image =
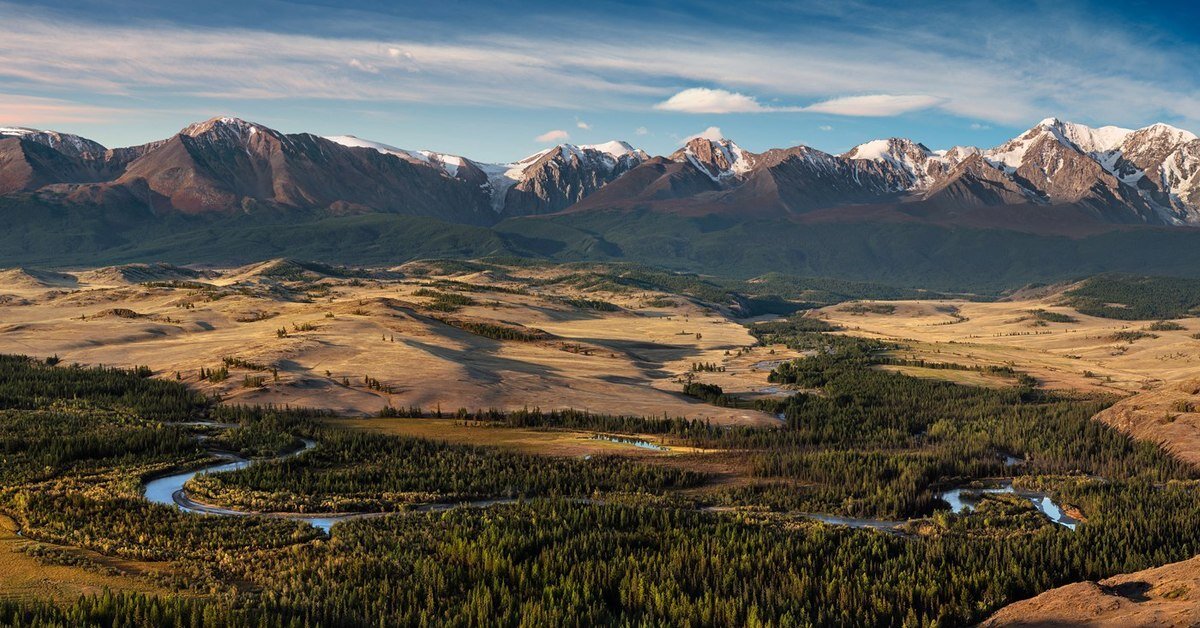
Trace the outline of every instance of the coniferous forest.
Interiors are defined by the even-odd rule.
[[[325,413],[298,409],[219,406],[174,382],[150,378],[143,369],[82,368],[5,355],[0,362],[0,511],[14,519],[27,539],[173,566],[156,582],[173,593],[157,596],[110,590],[67,602],[30,599],[0,601],[0,624],[28,626],[693,625],[846,625],[891,626],[969,625],[1008,603],[1062,584],[1160,565],[1200,553],[1200,471],[1090,419],[1112,399],[1049,394],[1016,375],[1008,387],[980,388],[915,378],[875,368],[889,360],[879,343],[828,334],[809,323],[781,323],[762,330],[773,341],[813,350],[812,356],[779,365],[771,378],[804,391],[770,407],[785,419],[775,428],[723,428],[696,421],[566,412],[465,410],[444,421],[468,421],[485,429],[538,428],[645,434],[747,463],[746,481],[723,484],[702,466],[613,456],[558,458],[339,428]],[[324,531],[307,523],[273,516],[198,516],[142,498],[146,479],[213,462],[215,449],[264,459],[240,471],[198,476],[187,484],[189,495],[206,503],[262,513],[364,513]],[[1044,491],[1080,519],[1074,530],[1047,520],[1026,498],[980,494],[974,510],[954,515],[938,495],[947,486],[973,486],[996,477],[1011,477],[1015,486]],[[812,513],[893,521],[882,529],[826,525]],[[422,508],[469,500],[494,500],[486,507]],[[285,457],[308,441],[312,450]]]

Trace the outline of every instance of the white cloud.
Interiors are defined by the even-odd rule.
[[[806,111],[847,116],[876,117],[892,116],[932,107],[944,102],[940,98],[924,95],[900,95],[877,94],[836,98],[816,103],[803,108]]]
[[[710,126],[702,132],[688,136],[681,141],[681,144],[685,144],[693,139],[701,138],[716,141],[724,139],[724,136],[720,128],[715,126]]]
[[[591,125],[584,121],[577,119],[576,123],[576,127],[582,130],[591,130]]]
[[[649,133],[648,129],[644,126],[640,126],[634,131],[636,136],[644,136]]]
[[[96,22],[67,13],[1,1],[0,84],[8,91],[81,102],[118,103],[130,113],[151,111],[182,100],[199,109],[218,110],[249,100],[301,99],[541,109],[639,111],[658,104],[660,110],[712,113],[803,110],[798,106],[774,106],[775,97],[786,103],[817,103],[807,109],[849,115],[888,115],[928,107],[985,124],[1029,125],[1053,112],[1077,121],[1137,126],[1161,119],[1184,126],[1200,123],[1200,85],[1196,44],[1149,38],[1136,25],[1102,19],[1048,3],[1037,8],[1039,19],[994,7],[931,15],[885,7],[846,16],[851,28],[826,20],[819,29],[801,23],[785,36],[764,32],[748,37],[734,26],[674,27],[663,24],[600,23],[583,25],[549,16],[545,36],[504,35],[506,29],[464,29],[447,38],[399,20],[344,32],[388,34],[351,37],[278,32],[251,27],[191,27],[165,22]],[[662,85],[706,85],[671,95]],[[711,54],[714,39],[722,41],[721,55]]]
[[[556,143],[565,141],[571,138],[567,131],[559,129],[555,129],[546,132],[536,137],[535,141],[543,143]]]
[[[654,108],[659,110],[689,113],[723,114],[730,113],[748,113],[759,112],[767,110],[752,97],[722,89],[698,88],[690,88],[679,92],[665,101],[656,104]]]
[[[833,130],[833,126],[829,125],[821,125],[817,128],[822,131],[828,132]]]
[[[976,122],[969,125],[970,130],[991,130],[992,126]]]
[[[870,116],[877,117],[897,115],[938,105],[943,99],[925,95],[900,95],[880,94],[834,98],[822,101],[806,106],[761,105],[755,97],[722,89],[690,88],[679,92],[665,101],[655,104],[654,109],[685,113],[708,114],[787,112],[810,112],[849,116]]]
[[[374,74],[378,74],[380,71],[378,67],[370,63],[361,61],[356,58],[352,58],[348,63],[349,66],[363,72]]]

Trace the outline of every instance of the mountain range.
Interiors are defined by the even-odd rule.
[[[333,258],[384,257],[390,244],[394,256],[503,254],[549,256],[565,259],[624,258],[702,270],[714,254],[735,256],[744,273],[766,270],[821,272],[873,279],[896,272],[895,263],[942,263],[936,250],[916,260],[896,260],[896,243],[872,241],[889,233],[921,233],[915,248],[955,239],[1011,241],[1020,233],[1035,251],[1064,237],[1077,243],[1140,229],[1189,233],[1200,224],[1200,139],[1190,132],[1160,123],[1136,130],[1108,126],[1096,128],[1049,118],[995,148],[960,146],[935,151],[909,138],[871,140],[836,156],[804,145],[752,153],[728,138],[707,134],[691,138],[670,155],[656,157],[621,140],[591,145],[561,144],[509,163],[493,163],[434,151],[404,149],[348,135],[287,134],[239,118],[219,117],[186,126],[172,137],[133,147],[111,148],[66,132],[0,127],[0,209],[11,229],[0,241],[0,262],[145,261],[147,255],[187,256],[222,261],[247,261],[246,238],[273,239],[290,229],[292,241],[270,243],[272,256],[313,249]],[[825,251],[829,237],[814,242],[817,233],[831,234],[841,248],[861,251],[848,270],[837,262],[847,251]],[[1066,266],[1109,270],[1112,265],[1087,258]],[[733,246],[774,248],[771,253],[728,250]],[[1140,233],[1123,239],[1169,237]],[[1045,273],[1016,273],[1021,278],[1040,278]],[[919,281],[920,269],[903,281]]]
[[[491,224],[510,217],[585,210],[646,208],[695,213],[794,214],[854,205],[903,206],[909,216],[939,216],[974,208],[1007,206],[1071,208],[1095,222],[1121,224],[1200,225],[1200,140],[1192,133],[1160,123],[1136,130],[1107,126],[1099,129],[1049,118],[1002,145],[987,150],[964,145],[936,152],[910,138],[872,140],[837,156],[802,145],[752,154],[725,137],[695,136],[668,157],[653,157],[623,141],[592,145],[560,144],[511,163],[495,164],[432,151],[402,149],[348,135],[331,137],[283,133],[239,118],[221,117],[187,126],[172,137],[133,147],[108,149],[93,141],[67,133],[0,127],[0,194],[32,193],[47,201],[71,204],[141,203],[155,212],[208,213],[297,208],[322,210],[333,214],[383,212],[433,217],[453,222]]]

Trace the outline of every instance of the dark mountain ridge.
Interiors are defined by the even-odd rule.
[[[186,127],[170,138],[135,147],[112,149],[66,133],[0,128],[0,210],[10,228],[0,240],[0,263],[55,265],[124,261],[253,261],[269,254],[345,263],[501,254],[568,260],[630,260],[680,269],[750,276],[773,270],[955,289],[1066,278],[1106,270],[1200,275],[1195,257],[1200,141],[1188,132],[1158,124],[1136,131],[1106,127],[1096,129],[1049,119],[995,149],[959,147],[940,152],[901,137],[865,143],[839,156],[803,146],[752,153],[723,137],[694,137],[669,157],[653,157],[623,142],[556,146],[509,164],[490,164],[448,154],[400,149],[348,136],[287,134],[235,118],[216,118]]]

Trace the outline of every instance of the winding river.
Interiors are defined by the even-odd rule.
[[[1029,500],[1035,508],[1053,522],[1073,531],[1077,528],[1079,521],[1067,515],[1059,505],[1047,493],[1015,489],[1010,481],[1005,481],[996,486],[983,488],[957,487],[936,493],[936,497],[948,503],[952,513],[961,514],[973,510],[978,502],[977,497],[983,494],[1016,494]],[[808,518],[834,525],[840,525],[856,528],[867,528],[894,531],[909,521],[903,520],[882,520],[821,514],[808,514]]]
[[[298,456],[316,447],[314,440],[302,439],[303,445],[300,449],[270,459],[250,460],[228,454],[216,454],[224,460],[197,469],[170,474],[150,480],[144,485],[144,496],[150,502],[173,506],[182,511],[205,515],[230,516],[263,516],[303,522],[314,526],[329,534],[336,523],[347,520],[389,514],[380,512],[358,512],[333,514],[266,513],[237,510],[196,502],[187,496],[184,485],[196,475],[234,471],[256,464]],[[952,512],[959,514],[973,510],[981,494],[1012,493],[1026,498],[1042,513],[1055,523],[1073,531],[1080,522],[1070,517],[1047,493],[1014,489],[1011,481],[1004,481],[997,486],[982,488],[958,487],[939,492],[935,496],[949,504]],[[884,520],[848,517],[815,513],[804,513],[804,517],[832,525],[874,529],[896,532],[907,520]],[[408,512],[440,512],[461,507],[482,507],[515,503],[519,500],[508,498],[495,498],[470,501],[430,503],[415,505]],[[593,438],[628,444],[649,449],[664,450],[668,448],[640,439],[598,434]],[[192,423],[201,426],[228,428],[232,424]],[[588,503],[603,503],[590,499],[581,499]]]
[[[183,486],[196,475],[234,471],[245,468],[258,462],[226,454],[221,454],[225,461],[206,466],[199,469],[176,473],[154,479],[146,483],[144,493],[147,500],[156,503],[175,506],[182,511],[210,515],[235,516],[248,516],[255,515],[288,519],[308,523],[328,533],[336,522],[368,515],[364,513],[351,513],[335,515],[310,515],[287,513],[266,513],[248,512],[200,503],[188,498]],[[268,460],[278,460],[300,455],[312,449],[317,445],[314,441],[303,439],[303,448]],[[223,427],[224,425],[207,423],[201,425]]]
[[[251,512],[221,507],[194,501],[186,493],[184,485],[196,475],[234,471],[256,464],[284,459],[300,455],[316,447],[316,442],[303,438],[303,448],[271,459],[249,460],[228,454],[217,454],[223,461],[192,470],[169,474],[149,481],[144,485],[144,496],[149,502],[173,506],[184,512],[206,515],[229,516],[260,516],[304,522],[320,529],[329,534],[336,523],[353,519],[380,516],[392,513],[382,512],[356,512],[333,514],[316,514]],[[508,498],[495,498],[456,502],[439,502],[414,505],[406,512],[440,512],[456,508],[467,507],[483,508],[496,505],[515,503],[519,500]],[[196,422],[191,425],[228,428],[236,425]]]
[[[659,451],[669,451],[668,447],[650,442],[646,440],[633,437],[616,436],[605,434],[597,434],[592,437],[592,440],[599,440],[621,444],[625,444],[644,449]]]
[[[1036,491],[1018,490],[1013,487],[1011,481],[1006,481],[997,487],[983,488],[955,488],[944,492],[938,493],[938,497],[950,504],[952,512],[957,514],[973,510],[976,501],[971,496],[982,494],[998,494],[1002,493],[1015,494],[1029,500],[1035,507],[1052,521],[1071,530],[1075,530],[1079,522],[1065,513],[1062,509],[1048,494]]]

